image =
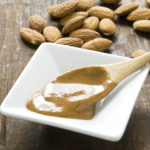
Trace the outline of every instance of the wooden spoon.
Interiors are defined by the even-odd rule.
[[[129,75],[150,61],[150,52],[143,55],[128,61],[123,62],[114,64],[97,66],[90,66],[72,70],[56,78],[56,82],[61,83],[78,83],[94,85],[99,85],[104,83],[102,82],[108,79],[114,82],[110,84],[109,83],[106,89],[103,93],[98,94],[93,98],[88,100],[84,103],[81,102],[76,110],[81,111],[92,105],[95,105],[97,102],[108,94],[109,94],[112,89],[119,83]]]
[[[104,66],[108,73],[109,73],[110,77],[113,81],[119,82],[126,78],[129,75],[144,65],[150,61],[150,52],[147,53],[141,56],[135,58],[131,60],[120,63],[108,65]]]
[[[145,64],[150,61],[150,53],[147,53],[143,55],[128,61],[123,62],[115,64],[108,65],[94,66],[90,66],[72,70],[73,71],[67,72],[57,77],[54,81],[50,82],[48,86],[46,86],[51,88],[46,88],[47,94],[45,94],[49,96],[43,96],[46,100],[46,102],[55,103],[55,105],[61,107],[62,111],[58,112],[54,111],[50,112],[44,112],[44,108],[42,112],[38,108],[32,107],[33,105],[36,101],[32,102],[33,97],[27,105],[27,108],[33,111],[34,111],[48,115],[49,115],[74,118],[87,119],[91,119],[93,116],[95,112],[95,106],[98,101],[106,96],[116,85],[133,72],[141,67]]]

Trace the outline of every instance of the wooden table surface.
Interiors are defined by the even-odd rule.
[[[64,130],[19,119],[4,116],[0,114],[0,150],[69,150],[79,150],[83,149],[92,150],[150,150],[150,74],[147,78],[139,96],[132,114],[125,133],[122,139],[118,142],[111,142],[72,132]],[[43,16],[47,21],[47,25],[57,25],[57,23],[53,21],[50,21],[50,18],[47,12],[49,6],[55,3],[61,3],[63,0],[57,0],[53,1],[49,0],[0,0],[0,102],[2,102],[5,97],[16,80],[21,72],[24,68],[37,48],[36,46],[32,46],[22,41],[19,35],[19,30],[22,26],[28,27],[28,17],[35,14],[39,14]],[[131,52],[137,49],[144,49],[149,51],[150,47],[150,34],[146,34],[135,32],[132,27],[132,24],[123,19],[116,19],[115,21],[117,25],[117,32],[113,38],[113,44],[109,52],[118,55],[125,56],[129,56]],[[124,3],[132,1],[139,2],[141,7],[147,7],[145,0],[123,0],[123,4]],[[115,9],[116,5],[111,8]]]

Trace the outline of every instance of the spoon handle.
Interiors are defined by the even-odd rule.
[[[138,57],[131,60],[116,64],[109,65],[105,66],[106,69],[109,73],[112,80],[118,82],[118,83],[128,76],[129,75],[147,63],[150,62],[150,52],[147,53],[143,55]]]

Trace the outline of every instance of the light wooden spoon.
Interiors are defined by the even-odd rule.
[[[114,64],[106,65],[94,66],[90,66],[72,70],[61,75],[56,78],[56,82],[63,83],[79,83],[95,85],[99,85],[108,78],[115,83],[117,84],[115,85],[111,85],[111,86],[112,87],[105,91],[105,93],[101,95],[98,95],[96,99],[95,97],[95,100],[91,100],[87,101],[90,103],[86,103],[86,105],[88,104],[90,105],[94,103],[94,104],[109,93],[115,86],[125,78],[136,70],[138,69],[150,61],[150,52],[143,55],[133,59],[123,62]],[[84,105],[80,105],[82,106]],[[83,107],[79,107],[81,108]]]
[[[147,63],[150,62],[150,52],[147,53],[141,56],[135,58],[131,60],[115,64],[107,65],[104,66],[107,71],[109,74],[111,79],[114,81],[118,82],[118,83],[124,79],[129,75]]]
[[[120,82],[129,75],[147,63],[150,62],[150,52],[147,53],[143,55],[130,60],[119,63],[105,65],[101,65],[91,66],[84,67],[77,69],[72,70],[61,75],[56,78],[56,81],[62,83],[60,82],[69,83],[85,83],[86,85],[86,81],[83,81],[90,77],[92,81],[93,80],[94,80],[95,83],[92,84],[94,85],[96,83],[97,85],[96,80],[99,81],[102,74],[99,71],[100,68],[104,68],[101,70],[104,70],[112,81],[119,83]],[[96,72],[98,73],[95,74],[95,72]],[[94,79],[91,78],[96,78]],[[93,75],[94,74],[94,77]]]
[[[44,93],[48,93],[49,94],[45,94],[42,100],[44,104],[41,106],[45,106],[45,107],[38,109],[39,108],[33,105],[36,103],[37,98],[31,98],[27,104],[27,108],[30,110],[48,115],[64,117],[76,118],[85,119],[90,119],[94,116],[96,103],[110,93],[114,87],[130,74],[141,67],[149,61],[150,61],[150,53],[138,57],[131,60],[115,64],[107,65],[95,66],[91,66],[75,69],[71,71],[65,73],[59,76],[54,80],[48,84],[48,85],[45,89]],[[61,107],[61,111],[57,111],[54,107],[48,105],[52,103],[55,106],[60,109]],[[46,107],[53,111],[44,111]],[[40,97],[43,97],[42,93],[37,93],[33,95],[37,95],[41,94]],[[39,104],[39,101],[37,101],[37,104]]]

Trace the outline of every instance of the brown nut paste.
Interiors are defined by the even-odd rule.
[[[93,66],[91,67],[86,67],[73,70],[62,75],[57,77],[54,81],[50,82],[45,88],[35,91],[30,97],[26,105],[27,109],[42,114],[51,116],[55,116],[71,118],[86,119],[90,119],[94,116],[96,103],[110,92],[117,84],[116,82],[112,81],[109,77],[108,73],[106,72],[105,68],[97,66]]]

